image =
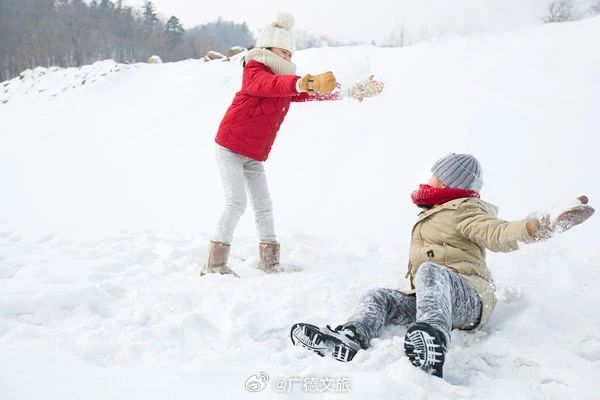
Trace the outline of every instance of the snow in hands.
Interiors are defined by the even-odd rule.
[[[595,209],[588,204],[589,200],[587,196],[583,195],[571,201],[558,204],[548,210],[538,211],[535,216],[539,222],[541,230],[545,237],[550,237],[558,233],[564,232],[579,224],[583,223],[595,213]]]

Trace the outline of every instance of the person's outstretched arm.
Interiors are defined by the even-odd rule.
[[[516,221],[506,221],[498,218],[494,215],[482,204],[478,202],[471,202],[467,201],[459,206],[456,212],[456,229],[469,240],[476,243],[480,246],[496,252],[508,252],[518,250],[519,248],[518,242],[530,243],[536,240],[528,233],[526,220]]]
[[[242,88],[242,92],[251,96],[264,97],[288,97],[297,96],[296,83],[301,77],[294,75],[276,75],[265,69],[262,64],[255,62],[249,62],[244,69]]]
[[[536,216],[531,216],[521,221],[505,221],[494,216],[479,202],[464,202],[457,211],[456,224],[457,230],[470,240],[492,251],[501,252],[509,252],[519,249],[519,243],[530,243],[547,239],[558,233],[563,232],[583,222],[593,215],[595,211],[591,206],[587,205],[587,197],[581,196],[575,203],[564,206],[551,213],[541,213]]]
[[[292,102],[301,102],[324,101],[335,101],[342,100],[343,96],[340,90],[341,86],[338,82],[336,85],[337,90],[330,92],[314,92],[316,93],[301,92],[296,96],[292,98]]]

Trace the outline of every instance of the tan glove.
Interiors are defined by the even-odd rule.
[[[334,74],[330,71],[324,73],[316,75],[312,75],[308,74],[303,77],[300,82],[299,86],[302,92],[313,92],[328,93],[333,91],[336,87],[336,79]]]
[[[561,233],[573,227],[582,223],[592,216],[596,210],[588,205],[588,196],[582,195],[577,198],[580,204],[569,207],[561,211],[553,218],[548,214],[538,217],[531,217],[526,220],[526,228],[530,236],[536,240],[544,240],[550,238],[556,233]]]
[[[353,98],[359,100],[361,103],[365,97],[373,97],[379,95],[383,91],[384,87],[384,83],[380,81],[374,79],[374,75],[371,75],[368,79],[362,82],[355,83],[349,90],[349,95]]]

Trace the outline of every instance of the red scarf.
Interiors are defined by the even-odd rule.
[[[420,207],[431,207],[435,205],[440,205],[456,199],[470,197],[479,198],[480,194],[476,191],[463,189],[442,187],[443,188],[434,188],[429,185],[421,184],[418,189],[413,192],[411,196],[413,203]]]

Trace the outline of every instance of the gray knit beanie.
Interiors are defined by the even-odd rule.
[[[458,154],[452,153],[436,161],[431,171],[436,178],[443,182],[446,187],[473,190],[479,192],[483,186],[482,169],[477,159],[471,155],[467,154]]]

